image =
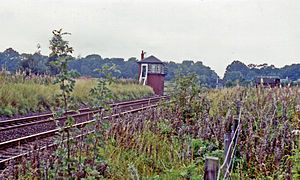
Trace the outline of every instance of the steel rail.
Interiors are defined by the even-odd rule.
[[[30,126],[37,124],[47,123],[53,121],[54,121],[54,119],[51,119],[51,117],[55,117],[53,113],[48,113],[50,114],[45,114],[37,116],[32,116],[21,118],[13,119],[4,121],[0,121],[0,132],[23,127]],[[111,104],[111,107],[116,107],[120,106],[123,108],[127,106],[128,107],[150,102],[153,101],[159,100],[164,98],[167,96],[163,96],[161,97],[156,97],[152,98],[144,99],[115,103]],[[78,117],[82,117],[80,115],[86,116],[84,115],[91,113],[96,113],[102,111],[102,107],[95,110],[95,109],[92,110],[88,108],[85,108],[78,110],[82,113],[71,115],[75,118]],[[66,115],[62,117],[56,118],[55,119],[56,120],[62,120],[66,119]],[[75,112],[75,111],[69,111],[68,114],[76,113]]]
[[[28,136],[19,138],[4,142],[0,143],[0,150],[4,150],[9,148],[12,147],[20,146],[22,144],[26,144],[34,141],[52,137],[56,135],[56,133],[60,131],[61,130],[57,128],[55,129],[44,132]],[[153,105],[146,106],[144,107],[138,108],[123,112],[111,115],[112,116],[106,116],[102,118],[104,119],[115,118],[121,116],[132,113],[138,112],[146,109],[151,108],[157,107],[157,103]],[[10,157],[4,159],[0,161],[0,166],[3,167],[5,163],[13,159],[22,157],[22,154],[17,154],[19,155],[14,155]],[[83,122],[79,123],[78,123],[72,126],[72,127],[81,128],[91,123],[96,122],[96,120],[94,119]],[[87,115],[91,113],[90,112],[86,113],[83,114]],[[81,116],[83,115],[81,114],[77,114]],[[64,129],[67,129],[71,127],[68,127]]]
[[[31,150],[30,151],[24,152],[14,156],[12,156],[4,160],[1,160],[0,163],[0,168],[1,170],[4,169],[6,163],[10,162],[12,160],[17,160],[17,161],[21,159],[22,157],[26,157],[27,156],[34,151]],[[39,147],[38,151],[42,151],[46,149],[53,149],[57,147],[58,145],[59,144],[51,143],[50,145],[42,146],[44,147]],[[81,137],[83,137],[94,132],[95,132],[95,130],[91,130],[93,131],[90,131],[86,133],[78,135],[74,138],[73,137],[69,139],[77,139]],[[64,141],[64,142],[68,140],[66,139],[62,141]]]
[[[48,119],[33,121],[28,121],[22,124],[16,124],[14,123],[13,125],[4,127],[1,130],[0,128],[0,132],[23,127],[36,125],[37,124],[41,124],[50,122],[56,120],[60,120],[58,121],[65,120],[66,118],[66,116],[62,116],[64,117],[59,117],[54,119],[48,118]],[[98,110],[91,110],[87,112],[72,115],[75,119],[79,117],[84,116],[88,114],[93,114],[101,111],[102,109]],[[124,108],[129,107],[140,105],[146,104],[149,102],[140,102],[136,103],[123,105],[120,105],[120,108]],[[153,101],[154,100],[150,101],[153,102]]]

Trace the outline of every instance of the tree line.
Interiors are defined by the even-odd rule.
[[[273,65],[269,65],[265,63],[263,64],[252,64],[246,65],[243,63],[239,61],[234,61],[229,65],[227,67],[224,76],[223,80],[223,84],[226,86],[232,86],[238,83],[245,86],[250,85],[252,84],[253,80],[255,77],[264,76],[279,76],[281,80],[282,79],[289,79],[290,81],[295,83],[298,79],[298,84],[300,81],[300,64],[297,64],[287,65],[281,68],[277,68]]]
[[[69,68],[77,71],[82,76],[100,77],[99,73],[95,72],[94,69],[101,68],[104,64],[110,65],[114,64],[119,71],[114,73],[113,75],[119,78],[127,78],[138,79],[138,58],[132,57],[127,60],[120,58],[104,58],[97,54],[93,54],[85,57],[76,57],[73,61],[69,62]],[[8,71],[15,72],[16,70],[20,70],[26,72],[27,74],[31,73],[38,74],[47,74],[54,75],[58,73],[58,69],[50,65],[52,60],[53,62],[58,57],[52,56],[44,56],[37,52],[33,54],[25,54],[27,53],[20,54],[16,51],[10,48],[1,53],[0,54],[0,64],[4,65]],[[208,87],[215,87],[218,76],[210,67],[203,65],[203,63],[199,61],[198,62],[190,61],[186,60],[181,63],[169,62],[165,62],[168,69],[168,73],[165,78],[168,81],[172,81],[174,78],[177,70],[181,69],[183,73],[187,74],[189,72],[195,72],[198,76],[202,84],[207,84]]]
[[[246,65],[239,61],[234,61],[229,65],[227,67],[223,79],[220,79],[216,72],[209,67],[204,65],[201,61],[184,60],[182,63],[176,63],[172,61],[165,63],[168,69],[168,74],[164,77],[168,81],[172,81],[179,70],[185,74],[189,72],[193,72],[197,74],[199,79],[202,84],[206,84],[208,87],[212,88],[216,87],[217,82],[221,83],[226,86],[232,86],[238,83],[241,85],[249,85],[255,77],[269,75],[267,76],[276,75],[283,79],[287,77],[293,81],[300,79],[300,64],[287,65],[282,68],[276,68],[274,65],[262,64],[257,65],[253,64]],[[78,57],[69,63],[69,68],[77,71],[82,76],[100,77],[99,73],[95,72],[94,69],[100,68],[105,64],[110,65],[114,64],[119,71],[114,73],[113,75],[119,78],[125,78],[138,79],[138,58],[132,57],[127,60],[120,58],[104,58],[97,54],[93,54],[85,57]],[[51,61],[55,61],[56,56],[50,56],[50,57],[42,55],[38,52],[31,54],[24,53],[20,54],[12,48],[8,48],[4,52],[0,53],[0,65],[4,66],[8,71],[13,72],[20,70],[26,72],[27,74],[31,73],[38,74],[47,74],[54,75],[58,73],[58,70],[51,66]]]

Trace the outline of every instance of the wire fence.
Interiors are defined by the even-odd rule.
[[[241,109],[238,102],[237,107],[238,111],[238,117],[234,119],[233,125],[232,132],[224,135],[224,160],[221,166],[219,166],[218,158],[214,157],[206,157],[205,171],[204,178],[206,180],[213,180],[217,179],[218,180],[221,178],[222,171],[223,169],[223,180],[227,178],[230,178],[231,173],[232,173],[234,163],[236,148],[238,143],[238,139],[239,137],[241,120],[242,108]]]
[[[238,139],[239,135],[240,125],[241,115],[242,109],[240,109],[238,120],[237,126],[232,137],[230,144],[227,150],[226,155],[224,159],[223,163],[220,167],[218,171],[218,175],[217,179],[220,179],[221,170],[225,167],[226,164],[225,174],[223,175],[223,179],[227,179],[225,178],[227,177],[229,170],[231,175],[231,173],[233,168],[234,158],[233,158],[235,154],[236,147],[238,143]],[[234,146],[232,151],[231,152],[232,146]],[[225,162],[229,161],[229,163],[228,164]],[[231,159],[228,159],[229,158]]]

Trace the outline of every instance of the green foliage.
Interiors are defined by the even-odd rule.
[[[3,115],[10,117],[13,115],[12,111],[9,109],[5,109],[2,111]]]
[[[293,164],[294,165],[292,171],[294,180],[295,179],[300,179],[300,130],[296,131],[295,130],[294,134],[296,138],[296,143],[293,142],[293,155],[289,157],[291,158],[290,159],[292,160]]]
[[[87,168],[87,164],[81,168],[85,169],[89,169],[90,172],[87,173],[90,178],[98,178],[102,177],[103,173],[99,172],[99,168],[97,168],[99,165],[106,164],[106,161],[104,157],[100,152],[106,149],[106,144],[104,135],[106,130],[110,127],[108,121],[102,119],[104,111],[95,114],[94,115],[95,123],[88,124],[94,129],[94,133],[90,133],[87,137],[85,141],[86,144],[90,144],[91,146],[90,151],[91,149],[91,161],[92,161],[91,165]],[[102,69],[94,70],[102,74],[106,78],[102,79],[99,79],[96,87],[92,88],[90,91],[90,95],[94,97],[92,104],[94,109],[98,109],[102,108],[105,111],[111,113],[111,109],[109,104],[105,103],[105,101],[113,101],[113,94],[111,90],[107,86],[115,82],[115,78],[112,74],[117,71],[114,65],[110,66],[104,65]]]
[[[293,153],[289,158],[292,160],[293,164],[293,170],[292,168],[293,178],[295,179],[299,179],[300,177],[300,108],[299,104],[296,108],[295,112],[294,112],[292,117],[290,118],[292,124],[296,129],[292,131],[292,135],[295,141],[291,143],[293,144],[293,147],[292,151]]]
[[[95,97],[94,102],[93,100],[93,105],[97,107],[104,107],[106,106],[105,101],[109,101],[113,100],[113,95],[112,91],[108,88],[108,86],[117,81],[113,75],[113,72],[120,72],[116,69],[115,65],[110,66],[106,65],[105,65],[101,68],[103,69],[96,69],[95,71],[99,72],[100,74],[104,76],[104,78],[98,79],[98,83],[96,87],[95,87],[90,90],[90,94]]]
[[[130,58],[126,61],[122,58],[102,58],[100,55],[94,54],[84,57],[80,57],[76,58],[68,64],[69,66],[69,70],[75,70],[82,75],[100,78],[103,76],[93,70],[96,68],[100,69],[106,64],[110,65],[115,64],[116,68],[121,72],[113,72],[113,76],[120,78],[125,78],[138,79],[138,59],[134,57]],[[215,87],[218,76],[215,72],[201,62],[199,61],[194,63],[193,61],[183,61],[182,63],[166,62],[166,65],[168,69],[168,73],[165,78],[168,81],[174,80],[175,75],[175,71],[186,66],[190,67],[185,73],[189,72],[193,72],[197,74],[201,80],[201,84],[206,84],[210,87]],[[6,64],[6,68],[10,71],[14,71],[18,68],[15,64],[11,64],[12,61],[21,64],[22,59],[27,59],[32,56],[42,59],[38,65],[39,71],[44,72],[46,68],[48,74],[54,75],[58,74],[59,71],[57,67],[51,65],[51,61],[56,61],[57,57],[55,55],[48,57],[35,54],[33,55],[27,55],[23,54],[21,55],[11,49],[10,49],[1,54],[0,52],[0,64]],[[24,67],[27,67],[27,62],[34,62],[25,60],[24,63]]]
[[[253,79],[258,76],[265,76],[276,75],[283,79],[288,77],[293,81],[292,86],[300,77],[300,64],[287,65],[281,68],[276,68],[274,65],[262,64],[257,65],[253,64],[246,65],[239,61],[234,61],[226,67],[226,71],[224,75],[223,82],[230,80],[234,83],[238,79],[241,86],[248,86]],[[101,69],[103,65],[108,64],[110,65],[115,64],[116,68],[120,70],[121,73],[114,72],[113,75],[119,78],[126,78],[137,79],[138,73],[138,59],[133,57],[126,61],[122,58],[103,58],[99,55],[94,54],[84,57],[79,57],[70,62],[69,63],[69,70],[75,70],[81,74],[87,76],[96,77],[98,78],[102,76],[99,73],[94,71],[95,68]],[[11,48],[10,48],[1,53],[0,54],[0,64],[5,67],[8,71],[14,72],[19,69],[29,72],[29,70],[33,73],[44,73],[46,70],[48,74],[57,75],[59,70],[55,67],[50,65],[52,61],[56,61],[57,57],[55,56],[43,56],[37,53],[33,54],[20,54]],[[189,69],[184,70],[184,74],[193,72],[197,74],[202,84],[207,84],[207,87],[213,88],[216,87],[218,76],[210,67],[206,66],[200,61],[195,62],[188,60],[181,63],[169,62],[165,62],[168,69],[168,73],[165,77],[165,80],[169,81],[173,81],[176,75],[176,71],[187,66]]]
[[[22,56],[21,60],[20,60],[18,65],[18,69],[24,72],[28,75],[31,73],[36,74],[45,74],[46,72],[45,60],[43,56],[38,52],[34,53],[36,54],[22,54]]]
[[[75,81],[76,73],[68,70],[68,62],[74,59],[69,55],[73,52],[73,48],[69,46],[68,41],[63,40],[63,36],[71,33],[62,32],[62,29],[59,30],[54,30],[52,39],[50,41],[50,47],[51,51],[50,57],[56,56],[56,60],[51,62],[51,66],[55,67],[59,70],[59,74],[56,75],[56,79],[54,83],[59,85],[61,92],[57,97],[61,99],[63,103],[60,110],[56,111],[56,116],[60,116],[64,115],[68,117],[67,118],[62,126],[60,125],[58,121],[56,122],[58,127],[60,130],[59,135],[62,142],[59,145],[54,155],[59,157],[60,161],[54,164],[56,171],[54,177],[58,177],[61,178],[68,175],[70,179],[73,175],[74,178],[75,163],[74,165],[75,159],[71,155],[72,150],[71,147],[72,142],[71,139],[71,134],[79,129],[73,128],[74,118],[70,115],[66,114],[70,107],[74,110],[78,110],[71,105],[71,94],[73,90],[75,85]],[[66,140],[63,139],[66,135]]]
[[[231,81],[233,80],[227,80],[225,84],[225,87],[229,87],[227,88],[237,85]]]
[[[265,63],[263,64],[256,65],[254,64],[250,64],[247,66],[243,63],[239,61],[234,61],[229,65],[227,66],[226,71],[224,75],[223,81],[228,85],[230,81],[234,82],[239,79],[240,84],[244,86],[248,86],[252,80],[258,76],[278,76],[282,79],[289,78],[293,81],[296,81],[291,83],[296,85],[297,78],[298,79],[299,79],[300,73],[299,68],[300,70],[300,64],[298,64],[288,65],[282,68],[277,68],[273,65],[269,65]]]
[[[69,55],[73,52],[73,48],[69,46],[69,42],[64,40],[63,40],[62,36],[70,34],[71,33],[62,32],[62,29],[58,30],[54,30],[52,39],[50,41],[50,48],[52,52],[51,51],[50,57],[56,57],[55,61],[51,61],[51,66],[55,67],[59,70],[59,74],[56,75],[56,79],[54,83],[59,84],[60,88],[63,92],[57,96],[61,98],[64,104],[64,108],[63,106],[65,113],[68,109],[68,102],[70,102],[71,94],[74,88],[75,84],[75,78],[79,76],[76,72],[72,71],[68,71],[69,65],[68,67],[68,62],[74,59]]]
[[[211,70],[210,67],[203,65],[204,64],[200,61],[195,62],[193,61],[184,61],[181,63],[177,63],[170,61],[172,62],[166,63],[166,65],[168,69],[168,73],[165,78],[168,81],[172,81],[175,79],[177,72],[181,70],[182,73],[186,75],[189,73],[193,73],[197,74],[200,80],[201,80],[200,84],[205,84],[209,87],[215,87],[216,85],[217,80],[218,76],[215,72],[216,71]]]
[[[55,85],[48,85],[31,82],[20,83],[8,82],[2,84],[0,82],[0,102],[1,100],[0,108],[7,110],[5,111],[1,111],[0,116],[4,115],[5,116],[11,116],[21,114],[25,114],[31,111],[34,112],[44,110],[57,105],[54,94],[58,93],[58,87]]]
[[[7,48],[3,53],[0,53],[0,65],[2,66],[2,70],[5,69],[8,71],[15,72],[17,70],[19,62],[20,62],[22,58],[20,54],[16,51],[11,48]]]
[[[226,77],[226,79],[230,80],[234,82],[237,81],[243,81],[244,79],[244,78],[241,72],[239,71],[229,71],[231,72],[227,72]]]
[[[198,102],[200,94],[203,90],[203,86],[199,84],[201,83],[200,82],[196,73],[188,73],[185,75],[182,71],[178,71],[176,76],[175,79],[174,87],[170,90],[170,98],[173,109],[173,111],[179,113],[180,118],[184,120],[185,121],[194,121],[198,114],[201,108],[200,109],[201,104]]]
[[[55,169],[54,177],[62,178],[67,177],[72,179],[82,177],[90,179],[98,179],[102,177],[101,173],[104,173],[99,168],[105,161],[104,156],[98,153],[105,148],[104,137],[103,135],[105,131],[109,126],[108,122],[103,120],[102,118],[104,110],[93,115],[93,117],[96,121],[88,125],[88,134],[84,141],[85,144],[88,145],[86,150],[87,156],[82,157],[82,150],[76,152],[73,145],[76,141],[70,137],[75,135],[80,129],[73,128],[74,118],[67,114],[67,119],[64,123],[64,125],[60,127],[60,137],[57,142],[61,144],[54,154],[58,159]],[[62,91],[61,97],[63,98],[64,104],[64,109],[63,113],[67,112],[71,94],[75,85],[75,80],[73,79],[72,72],[68,72],[68,65],[69,57],[67,57],[68,53],[73,51],[66,42],[61,39],[61,35],[65,35],[61,31],[54,32],[55,37],[52,41],[56,43],[52,46],[59,46],[50,48],[56,53],[52,53],[58,57],[54,65],[56,65],[60,71],[57,77],[57,83],[60,83],[60,88]],[[115,81],[111,71],[115,71],[115,66],[110,67],[105,65],[103,69],[97,69],[96,71],[104,74],[106,78],[104,79],[99,79],[97,86],[90,90],[90,94],[95,97],[92,102],[94,106],[91,108],[97,109],[102,108],[106,110],[110,110],[110,106],[104,102],[113,100],[112,91],[106,86]],[[75,155],[71,154],[75,151]],[[79,176],[79,172],[83,172]],[[66,140],[63,139],[66,135]],[[91,163],[86,163],[87,160]],[[65,51],[59,51],[63,49]],[[76,108],[72,109],[76,111]],[[61,112],[57,112],[58,115]],[[76,155],[79,153],[79,156]]]

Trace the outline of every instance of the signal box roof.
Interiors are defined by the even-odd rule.
[[[163,64],[163,62],[154,56],[152,55],[140,61],[137,62],[140,63],[147,63],[150,64],[148,63],[153,64]]]

